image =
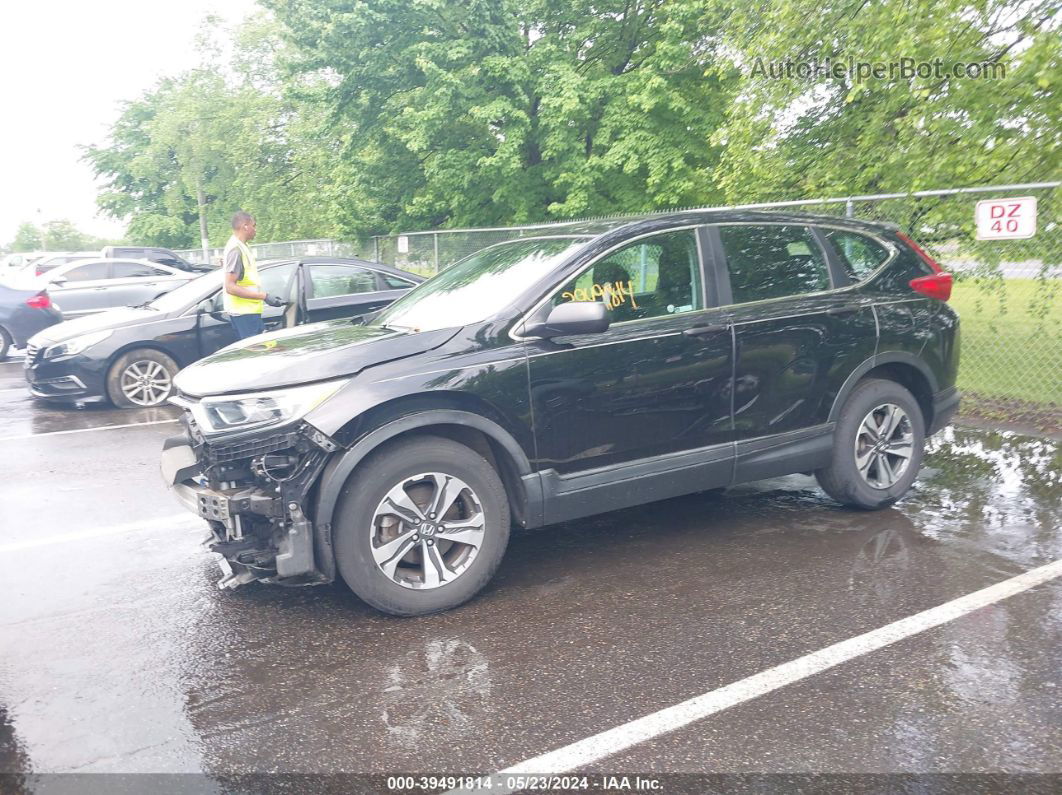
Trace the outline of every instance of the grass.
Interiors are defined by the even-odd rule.
[[[962,343],[958,383],[960,390],[985,396],[1043,404],[1062,404],[1062,280],[1049,280],[1048,287],[1033,279],[1006,279],[994,282],[956,281],[949,304],[960,314]]]

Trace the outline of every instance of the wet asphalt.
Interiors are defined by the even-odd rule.
[[[400,619],[378,615],[340,585],[301,589],[257,586],[221,593],[215,559],[198,545],[205,532],[170,496],[157,475],[160,444],[174,429],[174,410],[57,409],[37,404],[24,392],[18,363],[0,363],[0,584],[0,773],[190,772],[217,778],[243,773],[480,773],[498,770],[1062,558],[1062,443],[1016,433],[952,427],[935,439],[916,489],[896,507],[871,514],[844,510],[828,500],[809,477],[793,476],[514,534],[501,570],[483,594],[463,608],[432,617]],[[1055,580],[585,767],[593,774],[756,773],[1062,773],[1062,580]]]

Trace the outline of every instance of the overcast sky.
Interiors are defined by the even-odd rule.
[[[251,0],[3,0],[0,4],[0,163],[0,243],[10,242],[19,223],[67,218],[84,231],[101,236],[122,236],[125,224],[96,214],[96,188],[90,168],[79,160],[78,145],[103,142],[109,125],[118,117],[120,101],[134,99],[163,75],[174,74],[198,63],[193,41],[203,19],[212,13],[234,23],[256,8]]]

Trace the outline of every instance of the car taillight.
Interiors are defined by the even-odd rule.
[[[41,276],[45,272],[39,269],[35,269],[35,275],[37,276]]]
[[[47,309],[51,308],[52,304],[50,297],[45,291],[39,294],[28,298],[25,303],[28,307],[36,309]]]
[[[897,232],[898,237],[912,249],[929,267],[933,271],[932,275],[920,277],[911,280],[909,284],[915,291],[928,297],[943,301],[949,300],[952,291],[953,277],[942,269],[940,265],[923,249],[914,240],[901,232]]]
[[[931,298],[942,301],[948,301],[952,292],[953,278],[951,274],[944,272],[912,279],[908,284],[917,292]]]

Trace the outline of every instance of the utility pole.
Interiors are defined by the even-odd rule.
[[[197,174],[196,183],[197,203],[199,219],[202,253],[204,263],[210,264],[209,243],[205,213],[205,193],[202,186],[202,176]]]
[[[47,243],[46,239],[47,231],[46,227],[43,222],[43,215],[42,211],[39,207],[36,211],[38,222],[37,226],[39,230],[41,246],[40,249],[43,253],[47,251]]]

